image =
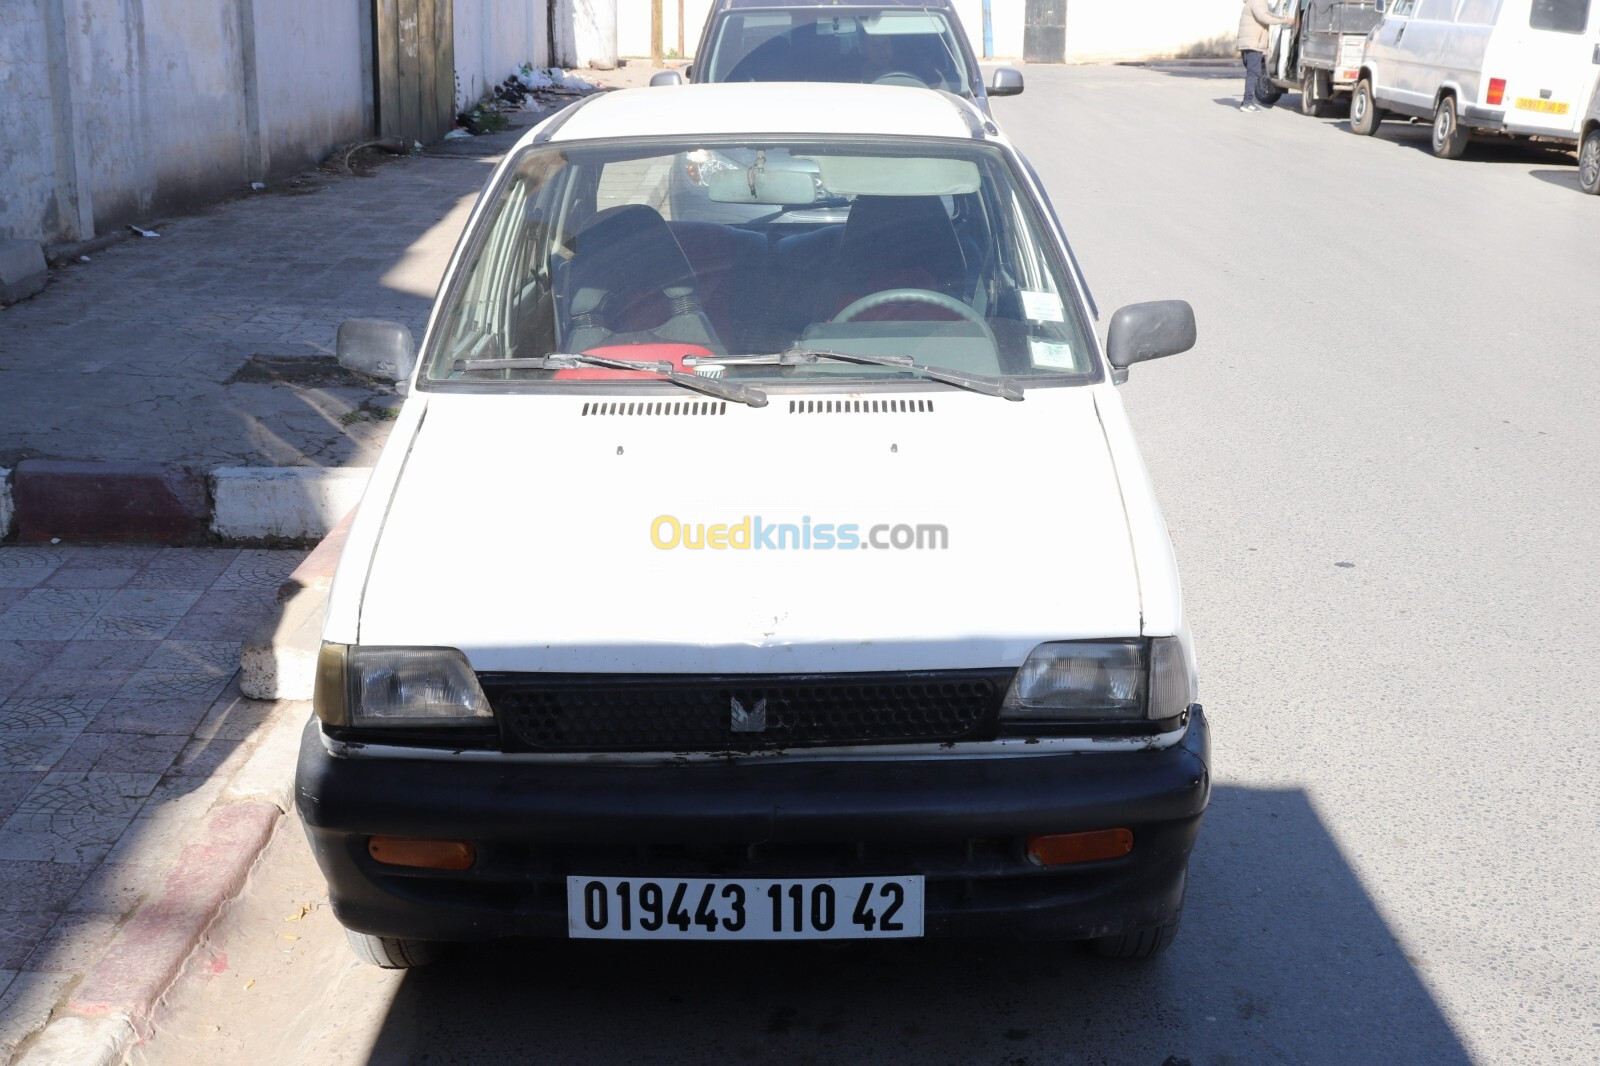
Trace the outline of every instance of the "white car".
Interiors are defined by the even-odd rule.
[[[492,175],[445,276],[400,413],[349,534],[328,603],[315,704],[301,752],[296,799],[337,914],[366,960],[393,968],[425,961],[435,943],[507,936],[735,940],[1001,935],[1084,940],[1113,957],[1153,955],[1178,929],[1189,857],[1210,792],[1208,740],[1173,550],[1115,386],[1130,364],[1192,347],[1194,314],[1179,300],[1123,307],[1099,344],[1087,290],[1032,169],[969,101],[925,90],[876,85],[674,86],[594,96],[532,130]],[[405,328],[367,321],[344,330],[346,354],[410,366]]]
[[[1370,136],[1389,112],[1433,121],[1432,151],[1444,158],[1460,158],[1475,132],[1578,144],[1584,105],[1594,88],[1600,55],[1600,5],[1591,0],[1378,0],[1384,18],[1369,34],[1351,107],[1351,130]]]

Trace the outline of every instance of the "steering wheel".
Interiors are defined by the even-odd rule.
[[[936,291],[914,288],[892,288],[868,294],[850,303],[833,316],[831,323],[847,323],[862,313],[890,304],[903,302],[928,304],[950,312],[980,328],[986,340],[998,350],[998,345],[991,328],[984,317],[964,302]]]
[[[928,88],[928,83],[914,74],[903,71],[891,71],[874,78],[872,84],[897,85],[919,88]]]

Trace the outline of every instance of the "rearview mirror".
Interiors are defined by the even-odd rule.
[[[998,67],[992,73],[988,92],[989,96],[1009,96],[1021,94],[1024,89],[1023,73],[1011,67]]]
[[[1107,357],[1114,370],[1114,379],[1118,384],[1126,380],[1127,368],[1132,364],[1183,352],[1193,347],[1197,338],[1196,320],[1191,306],[1185,301],[1169,300],[1131,304],[1118,309],[1111,318],[1107,339]]]
[[[795,206],[813,204],[816,196],[816,181],[810,171],[776,170],[759,170],[752,167],[745,169],[722,170],[711,174],[707,180],[709,196],[713,202],[755,204],[774,206]]]
[[[676,69],[658,72],[650,77],[648,85],[652,87],[683,84],[683,78]]]
[[[337,361],[344,368],[372,377],[399,383],[408,380],[415,365],[415,346],[409,327],[395,322],[376,319],[350,319],[339,325],[336,341]]]

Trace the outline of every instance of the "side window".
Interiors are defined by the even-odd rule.
[[[1589,20],[1590,0],[1533,0],[1529,24],[1532,29],[1578,34],[1584,33]]]
[[[1409,17],[1412,15],[1416,5],[1416,0],[1398,0],[1391,10],[1391,14],[1398,17]]]
[[[1451,21],[1456,0],[1422,0],[1416,9],[1415,17],[1419,20],[1444,21]]]
[[[1496,11],[1496,0],[1462,0],[1461,6],[1457,13],[1456,20],[1459,24],[1476,25],[1492,25],[1495,19]]]

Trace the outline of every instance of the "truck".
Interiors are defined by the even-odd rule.
[[[1338,95],[1348,96],[1357,82],[1367,35],[1382,19],[1378,2],[1341,2],[1337,0],[1274,0],[1271,6],[1275,13],[1296,15],[1296,24],[1272,27],[1266,63],[1267,78],[1258,93],[1266,103],[1274,102],[1287,90],[1299,91],[1301,112],[1317,117],[1325,116]]]

